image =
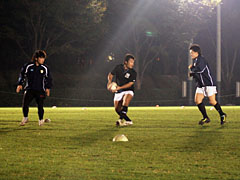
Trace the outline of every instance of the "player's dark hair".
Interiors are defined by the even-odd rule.
[[[126,54],[124,60],[124,61],[128,62],[130,60],[128,59],[133,59],[134,61],[135,57],[134,56],[130,54]]]
[[[197,52],[201,57],[201,49],[199,45],[197,44],[193,44],[192,46],[191,44],[190,50],[195,51],[193,52]]]
[[[45,51],[41,50],[36,50],[33,55],[32,58],[33,63],[36,59],[37,58],[45,58],[46,60],[47,55]]]

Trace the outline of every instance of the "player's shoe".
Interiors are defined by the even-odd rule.
[[[221,125],[222,125],[227,122],[226,121],[227,114],[224,113],[224,114],[220,116],[221,123],[220,121]]]
[[[125,124],[124,120],[120,119],[116,121],[116,126],[125,126]]]
[[[125,124],[126,126],[133,125],[133,122],[131,121],[125,121]]]
[[[205,118],[199,121],[199,125],[203,125],[205,123],[209,123],[210,121],[210,119],[209,118]]]
[[[28,122],[28,118],[23,117],[23,119],[19,125],[22,126],[23,126]]]
[[[42,126],[44,123],[44,119],[40,120],[39,121],[39,126]]]

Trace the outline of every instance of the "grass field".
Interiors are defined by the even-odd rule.
[[[228,115],[228,123],[223,126],[220,125],[218,113],[214,110],[210,111],[208,106],[207,110],[211,119],[211,123],[199,127],[198,122],[201,118],[200,114],[197,107],[130,107],[128,115],[134,120],[134,126],[121,128],[115,127],[115,121],[118,119],[113,108],[45,108],[45,117],[51,118],[52,122],[40,127],[38,125],[36,108],[30,108],[30,122],[23,127],[18,126],[22,116],[20,108],[0,108],[0,180],[14,179],[33,180],[53,180],[58,179],[63,180],[101,179],[105,180],[112,179],[127,179],[131,180],[136,179],[162,179],[171,180],[185,179],[189,180],[202,179],[240,179],[240,107],[223,107],[223,109]],[[118,134],[125,134],[129,140],[128,142],[112,142],[112,138]]]

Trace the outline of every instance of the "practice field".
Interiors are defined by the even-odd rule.
[[[157,179],[175,180],[184,179],[188,180],[205,179],[240,179],[240,107],[222,107],[228,116],[228,123],[221,127],[218,113],[214,110],[210,110],[210,107],[206,107],[212,122],[203,126],[199,126],[198,122],[201,118],[200,111],[195,107],[130,107],[128,115],[133,119],[134,125],[130,127],[119,128],[115,126],[115,122],[118,118],[113,108],[45,108],[45,117],[52,119],[51,123],[45,124],[41,127],[38,126],[37,115],[37,108],[30,108],[30,122],[20,128],[19,123],[22,119],[21,108],[0,108],[0,180],[16,180],[20,179],[25,180],[78,180],[91,179],[98,180],[127,179],[131,180],[138,179],[150,180]],[[119,134],[125,134],[129,140],[128,142],[112,142],[113,137]]]

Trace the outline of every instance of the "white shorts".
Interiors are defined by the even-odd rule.
[[[114,97],[114,101],[121,101],[123,99],[124,95],[130,94],[130,95],[134,96],[134,92],[130,90],[126,91],[124,91],[119,93],[115,93]]]
[[[215,94],[217,94],[216,86],[205,86],[207,87],[203,87],[201,88],[197,87],[196,91],[196,95],[198,92],[200,94],[204,94],[204,96],[209,97]]]

